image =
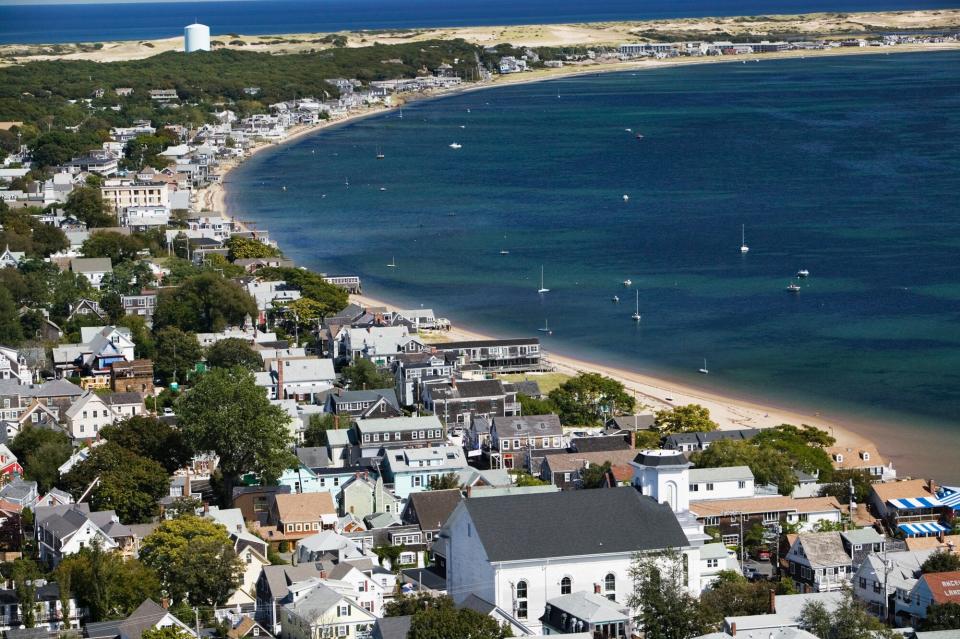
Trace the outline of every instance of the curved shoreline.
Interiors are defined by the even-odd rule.
[[[561,372],[574,373],[580,371],[598,372],[623,382],[627,388],[641,396],[641,402],[655,409],[696,402],[709,408],[712,416],[724,429],[769,427],[784,423],[809,424],[831,431],[840,445],[856,448],[870,445],[874,437],[884,442],[881,453],[894,455],[904,470],[930,473],[931,467],[913,456],[918,444],[902,426],[907,422],[881,423],[858,420],[852,416],[839,416],[835,421],[820,414],[779,407],[763,398],[753,400],[731,393],[704,390],[678,381],[561,354],[550,354],[550,362]],[[597,65],[589,68],[565,69],[552,73],[504,75],[502,81],[415,96],[415,100],[438,98],[512,84],[529,83],[606,72],[626,72],[680,66],[688,64],[733,63],[758,56],[739,56],[725,59],[684,58],[677,60]],[[886,50],[836,50],[815,53],[793,52],[760,56],[760,60],[837,55],[859,55],[956,50],[960,45],[938,47],[893,48]],[[387,111],[385,107],[367,110],[315,127],[296,132],[277,145],[269,144],[256,148],[255,153],[330,127]],[[490,335],[459,326],[448,334],[454,339],[488,339]],[[216,195],[210,200],[212,209],[225,213],[225,186],[220,186]],[[368,296],[353,296],[356,300],[369,305],[397,307]]]

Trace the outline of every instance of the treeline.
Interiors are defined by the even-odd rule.
[[[180,98],[186,102],[212,106],[221,103],[238,103],[249,111],[263,110],[269,103],[311,95],[320,98],[337,96],[337,89],[323,80],[336,77],[357,78],[364,82],[402,77],[411,77],[445,63],[454,65],[461,74],[475,63],[477,48],[459,39],[447,41],[439,40],[405,44],[330,49],[317,52],[278,55],[225,49],[189,54],[169,52],[141,60],[101,63],[86,61],[39,61],[0,69],[0,120],[28,122],[30,134],[65,126],[84,126],[91,117],[107,126],[125,126],[137,119],[150,119],[159,124],[188,122],[198,114],[189,110],[161,107],[150,102],[149,89],[176,89]],[[84,104],[73,104],[68,101],[92,98],[95,89],[105,89],[104,97],[92,100],[92,108],[122,105],[121,111],[105,109],[93,111]],[[127,97],[117,96],[113,90],[119,87],[133,87],[134,93]],[[245,87],[258,87],[261,91],[253,97],[244,93]]]

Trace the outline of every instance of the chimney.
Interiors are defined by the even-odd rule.
[[[160,603],[163,609],[169,609],[170,603],[170,602],[169,598],[165,597],[163,597]]]
[[[339,430],[339,415],[334,414],[334,428],[335,430]]]
[[[284,363],[282,359],[278,357],[277,362],[277,399],[280,400],[284,399],[283,369],[283,365]]]
[[[202,510],[205,516],[209,513],[209,504],[205,502],[202,505]]]
[[[769,614],[776,614],[776,592],[774,588],[769,591]]]
[[[631,450],[636,448],[636,432],[635,430],[631,430],[629,434],[629,438],[630,448]]]
[[[730,626],[730,632],[731,636],[736,636],[737,632],[737,629],[736,622],[732,622]]]
[[[936,480],[931,479],[927,481],[927,487],[930,494],[934,496],[936,495],[937,485],[935,481]]]
[[[599,595],[601,592],[600,584],[599,583],[595,583],[594,586],[594,594],[595,594]]]

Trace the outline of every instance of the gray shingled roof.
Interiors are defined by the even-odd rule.
[[[469,499],[464,502],[490,561],[507,561],[540,558],[630,552],[688,546],[687,538],[669,506],[658,503],[631,487]]]

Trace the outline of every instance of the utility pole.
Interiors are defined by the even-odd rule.
[[[193,610],[195,615],[195,630],[197,637],[200,637],[200,628],[198,608],[194,606]]]

